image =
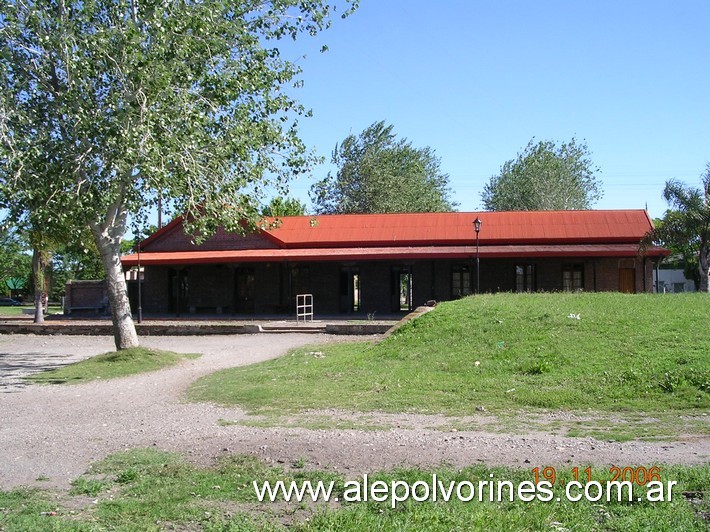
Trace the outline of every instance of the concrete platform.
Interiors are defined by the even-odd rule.
[[[146,317],[141,324],[136,323],[136,328],[139,336],[221,335],[272,333],[322,333],[340,335],[371,335],[384,334],[398,322],[398,317],[388,320],[361,320],[338,317],[302,322],[280,318],[268,319],[217,319],[215,317],[185,318]],[[113,334],[112,324],[108,317],[100,317],[95,319],[79,318],[70,318],[60,315],[47,317],[42,325],[34,324],[31,316],[17,316],[0,318],[0,334],[74,335],[100,336]]]

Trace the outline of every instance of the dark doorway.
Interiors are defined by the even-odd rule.
[[[410,268],[399,268],[392,271],[392,284],[391,288],[392,300],[392,311],[397,312],[405,312],[413,310],[413,276]]]
[[[346,313],[359,312],[361,308],[360,277],[359,270],[355,269],[342,269],[340,276],[340,311]]]
[[[179,269],[177,270],[170,270],[168,291],[169,299],[168,312],[178,314],[188,311],[188,292],[189,288],[188,277],[188,271]]]
[[[471,295],[472,289],[471,268],[467,265],[455,265],[452,269],[451,288],[452,286],[451,294],[453,298],[460,298],[466,296]]]
[[[142,282],[135,280],[126,280],[126,287],[130,305],[133,314],[137,314],[138,310],[138,282]]]
[[[296,265],[291,267],[289,281],[289,304],[288,311],[290,315],[296,310],[296,296],[300,294],[312,294],[310,279],[310,268],[307,266]]]
[[[235,289],[234,298],[234,305],[235,313],[244,314],[253,314],[255,309],[255,278],[253,268],[236,268],[234,284]]]

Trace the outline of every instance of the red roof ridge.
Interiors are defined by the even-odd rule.
[[[269,219],[288,219],[328,217],[377,217],[384,216],[389,217],[412,216],[462,215],[481,214],[492,215],[518,213],[540,214],[555,213],[597,213],[614,212],[618,213],[625,212],[647,212],[646,209],[637,208],[639,209],[570,209],[548,210],[521,210],[487,211],[483,210],[477,211],[449,211],[427,212],[409,212],[387,213],[335,213],[277,216],[265,217]]]

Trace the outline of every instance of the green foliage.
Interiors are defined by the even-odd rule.
[[[220,0],[173,2],[150,0],[137,3],[96,0],[90,2],[75,0],[55,6],[53,2],[3,2],[0,14],[4,26],[0,36],[1,138],[3,151],[2,196],[6,205],[17,217],[30,202],[40,211],[30,215],[48,224],[67,219],[72,228],[94,223],[107,227],[117,224],[124,210],[140,213],[155,205],[159,195],[190,220],[193,229],[209,232],[219,225],[238,231],[243,218],[255,223],[259,217],[256,189],[271,179],[280,190],[290,176],[303,174],[312,160],[297,136],[295,116],[307,114],[305,109],[280,89],[296,82],[299,67],[281,59],[276,43],[281,37],[314,34],[328,25],[333,7],[323,1],[227,2]]]
[[[65,294],[66,283],[71,280],[96,280],[103,279],[105,274],[100,255],[91,236],[85,230],[83,239],[58,246],[53,254],[50,266],[50,300],[57,301]]]
[[[688,187],[675,180],[671,180],[666,183],[663,193],[664,199],[672,206],[650,234],[646,236],[644,246],[655,244],[667,247],[682,258],[686,277],[694,279],[702,291],[706,292],[710,291],[710,164],[708,164],[702,178],[702,188]]]
[[[79,383],[97,379],[109,379],[162,369],[176,364],[186,359],[197,357],[199,355],[188,355],[165,351],[145,349],[140,347],[106,353],[55,369],[46,371],[28,376],[27,380],[37,383],[54,384]]]
[[[482,192],[482,201],[485,209],[495,211],[562,210],[589,209],[602,195],[601,184],[595,175],[600,171],[593,165],[586,142],[578,143],[574,137],[567,143],[563,143],[558,147],[553,141],[541,141],[535,144],[532,139],[516,159],[505,162],[498,175],[492,176]]]
[[[332,162],[338,166],[337,176],[329,175],[311,188],[311,197],[317,213],[323,214],[419,212],[438,212],[451,211],[455,205],[449,198],[450,193],[447,175],[441,172],[439,159],[430,147],[416,148],[406,139],[397,139],[392,126],[377,121],[357,136],[351,134],[333,150]]]
[[[20,284],[24,289],[29,285],[28,281],[32,270],[31,257],[28,253],[28,246],[16,231],[5,228],[0,229],[0,294],[5,295],[12,289],[14,296]]]
[[[706,333],[707,295],[685,294],[670,297],[642,294],[595,293],[561,294],[503,294],[474,296],[441,304],[429,313],[409,322],[380,344],[359,343],[337,344],[317,348],[324,356],[314,357],[310,348],[296,350],[285,357],[252,366],[224,370],[198,380],[188,394],[192,399],[240,406],[254,413],[279,415],[331,408],[354,411],[416,412],[457,416],[475,415],[480,405],[492,414],[503,415],[542,408],[627,413],[700,412],[710,407],[710,338]],[[568,318],[569,313],[580,314],[581,320]],[[677,415],[669,421],[677,425]]]
[[[301,216],[306,214],[306,205],[296,198],[286,198],[278,196],[270,200],[269,204],[262,209],[262,215],[270,217],[295,216]]]
[[[119,262],[120,244],[130,215],[141,223],[160,198],[165,208],[185,215],[186,227],[200,239],[220,226],[238,233],[260,221],[260,199],[267,184],[284,193],[289,178],[305,173],[314,159],[298,137],[298,118],[310,113],[289,95],[291,85],[298,85],[299,67],[281,58],[276,43],[281,38],[316,33],[328,26],[334,7],[325,0],[282,0],[267,2],[211,0],[161,1],[68,0],[63,2],[40,0],[36,2],[0,2],[0,203],[15,224],[62,235],[62,241],[72,241],[90,227],[107,275],[117,348],[138,345]],[[348,7],[357,5],[357,0],[344,0]]]
[[[48,242],[42,239],[44,234],[35,234],[34,243],[39,254],[39,247],[43,248],[45,267],[42,273],[45,277],[45,284],[48,288],[50,301],[59,301],[64,294],[66,282],[72,279],[101,279],[104,275],[103,267],[96,246],[86,230],[82,239],[67,243]],[[32,270],[32,257],[29,244],[30,232],[13,229],[0,235],[0,294],[11,288],[14,294],[30,292],[35,283],[35,275]]]

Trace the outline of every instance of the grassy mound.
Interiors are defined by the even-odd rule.
[[[157,370],[174,365],[185,359],[193,359],[199,356],[149,349],[138,347],[99,355],[59,368],[31,375],[25,378],[32,382],[46,384],[80,383],[96,379],[109,379]]]
[[[328,345],[297,350],[284,357],[256,365],[225,370],[200,379],[189,392],[192,399],[241,406],[253,413],[285,413],[324,408],[365,411],[441,413],[460,416],[476,413],[477,406],[495,412],[514,411],[524,408],[573,409],[645,412],[700,411],[710,408],[710,337],[707,333],[707,311],[710,298],[703,294],[672,295],[626,295],[615,293],[581,293],[577,294],[509,294],[483,295],[443,304],[417,320],[408,323],[394,335],[377,345],[365,343]]]

